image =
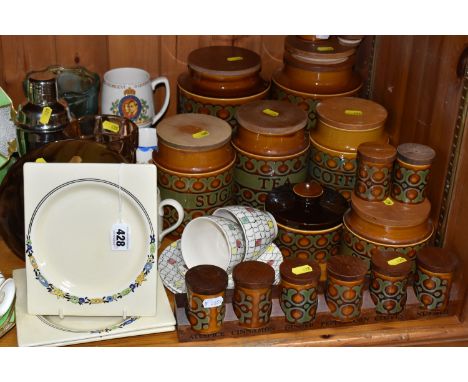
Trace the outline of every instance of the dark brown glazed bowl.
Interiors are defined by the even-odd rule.
[[[24,245],[24,209],[23,186],[23,165],[27,162],[34,162],[39,158],[43,158],[46,162],[59,163],[67,163],[74,157],[80,157],[82,163],[127,163],[121,155],[102,144],[85,140],[64,140],[47,144],[27,154],[19,159],[10,169],[3,181],[0,187],[0,234],[7,245],[18,258],[25,260]]]

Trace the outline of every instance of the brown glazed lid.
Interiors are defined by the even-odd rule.
[[[454,253],[449,250],[443,248],[433,247],[423,247],[417,254],[417,264],[431,272],[438,273],[450,273],[454,271],[458,263],[457,257]]]
[[[294,133],[305,128],[308,120],[307,113],[299,107],[289,102],[274,100],[261,100],[247,103],[238,108],[236,118],[239,124],[244,128],[254,133],[269,135],[285,135]]]
[[[330,188],[324,187],[315,181],[293,184],[288,183],[276,188],[269,192],[265,204],[265,209],[273,215],[278,223],[290,228],[307,231],[315,231],[333,228],[342,223],[343,215],[348,208],[348,204],[345,198],[338,192]]]
[[[226,290],[228,283],[228,276],[225,270],[219,267],[212,265],[198,265],[188,270],[185,275],[185,279],[187,288],[196,293],[208,295],[220,293]]]
[[[305,60],[310,59],[346,59],[355,53],[356,49],[352,47],[344,46],[339,43],[337,37],[333,36],[327,39],[306,39],[299,36],[287,36],[285,40],[285,51],[288,52],[296,57],[303,57]]]
[[[197,49],[191,52],[188,57],[188,67],[193,70],[205,75],[224,76],[242,76],[252,74],[260,70],[261,66],[261,60],[258,54],[250,50],[233,46],[211,46]]]
[[[359,158],[363,160],[368,161],[374,163],[378,163],[385,164],[393,162],[396,159],[397,151],[395,147],[389,144],[382,143],[376,142],[366,142],[359,145],[357,150]]]
[[[254,289],[270,287],[273,283],[275,278],[275,273],[273,268],[269,265],[265,263],[257,261],[244,261],[235,266],[233,273],[233,278],[236,285],[250,289]]]
[[[384,275],[398,277],[404,276],[408,275],[411,271],[412,267],[412,262],[410,258],[406,255],[402,253],[390,251],[382,251],[378,250],[377,252],[372,254],[371,263],[371,268],[376,271]]]
[[[316,110],[320,120],[334,127],[349,130],[368,130],[382,126],[387,118],[387,112],[385,108],[378,103],[365,99],[354,97],[333,97],[321,101],[317,106]]]
[[[320,277],[321,273],[321,269],[318,263],[313,260],[308,259],[290,258],[286,258],[280,265],[280,272],[282,280],[294,284],[299,285],[312,284],[317,283]],[[301,272],[301,267],[306,267],[302,269],[306,271],[303,273]]]
[[[327,261],[327,273],[332,276],[340,280],[347,281],[353,281],[363,279],[367,273],[368,269],[366,263],[362,260],[358,258],[352,256],[346,255],[339,255],[333,256]]]
[[[398,158],[399,159],[409,164],[418,165],[426,165],[431,164],[434,159],[436,154],[434,150],[430,147],[422,144],[414,143],[405,143],[397,146]]]
[[[156,130],[159,142],[171,147],[187,151],[205,151],[214,149],[222,146],[228,143],[231,138],[232,129],[228,123],[221,119],[216,117],[202,114],[189,113],[187,114],[179,114],[166,118],[159,123]]]

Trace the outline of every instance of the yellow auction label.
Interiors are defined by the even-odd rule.
[[[393,200],[389,197],[387,197],[383,202],[384,204],[388,206],[392,206],[394,204]]]
[[[267,108],[262,111],[263,113],[273,117],[277,117],[279,114],[279,112]]]
[[[364,113],[360,110],[347,109],[343,112],[347,115],[358,116],[362,116],[363,114]]]
[[[226,60],[230,62],[239,61],[243,60],[243,57],[241,56],[235,56],[233,57],[227,57],[227,59]]]
[[[49,123],[50,118],[52,114],[52,109],[49,107],[44,107],[41,114],[39,121],[41,124],[46,125]]]
[[[211,134],[207,131],[205,130],[201,130],[203,131],[200,131],[196,133],[192,134],[192,137],[196,139],[204,138],[205,137]]]
[[[120,126],[116,123],[114,123],[109,121],[105,121],[102,123],[103,129],[113,132],[114,133],[115,133],[119,132],[120,128]]]
[[[311,272],[313,271],[313,268],[311,266],[307,265],[302,265],[304,266],[300,266],[293,268],[292,269],[292,273],[296,275],[298,275]]]
[[[401,257],[396,257],[386,262],[390,265],[393,266],[403,263],[407,261],[405,258]]]
[[[330,46],[326,46],[322,47],[317,47],[317,51],[321,52],[325,52],[334,51],[334,48]]]
[[[34,161],[37,163],[47,163],[45,159],[41,157],[39,158],[38,158]]]

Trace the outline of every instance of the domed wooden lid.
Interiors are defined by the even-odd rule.
[[[334,127],[349,130],[369,130],[383,125],[387,117],[387,112],[385,108],[378,103],[365,99],[354,97],[333,97],[321,101],[317,106],[316,110],[320,120]]]
[[[398,159],[400,159],[404,162],[415,165],[426,165],[431,164],[434,159],[436,154],[434,150],[430,147],[422,144],[414,143],[405,143],[401,144],[397,147]]]
[[[382,251],[378,250],[377,252],[372,254],[371,263],[371,268],[377,272],[389,276],[400,277],[408,275],[411,271],[412,267],[412,262],[408,256],[402,253],[395,252],[391,251]]]
[[[208,295],[223,292],[226,288],[228,284],[228,276],[225,270],[219,267],[212,265],[198,265],[188,270],[185,275],[186,286],[195,293]]]
[[[300,59],[305,61],[309,60],[316,63],[320,61],[315,60],[323,60],[323,64],[331,63],[342,62],[355,53],[356,49],[352,47],[341,45],[338,40],[337,37],[333,36],[327,39],[310,39],[299,36],[287,36],[285,40],[285,50],[291,54],[297,59]]]
[[[321,274],[321,270],[319,264],[313,260],[308,259],[290,258],[286,258],[280,265],[280,272],[282,280],[286,281],[293,284],[300,285],[317,283],[319,279]]]
[[[261,60],[258,54],[250,50],[233,46],[211,46],[197,49],[191,52],[188,57],[188,67],[191,69],[206,75],[225,76],[242,76],[252,74],[260,70],[261,66]]]
[[[395,147],[389,144],[382,143],[376,142],[366,142],[359,145],[357,150],[359,158],[363,160],[368,161],[374,163],[378,163],[385,164],[393,162],[396,159],[397,151]]]
[[[233,278],[236,285],[250,289],[264,288],[269,287],[273,284],[275,277],[275,272],[273,268],[269,265],[265,263],[257,261],[244,261],[235,266],[233,273]]]
[[[368,269],[366,263],[362,260],[358,258],[352,256],[346,255],[339,255],[337,256],[332,256],[327,262],[327,273],[332,276],[340,280],[347,281],[353,281],[357,280],[362,279],[366,276]]]
[[[175,115],[164,119],[159,123],[156,130],[159,142],[171,147],[191,151],[204,151],[220,147],[228,143],[231,139],[232,129],[228,123],[221,119],[216,117],[202,114],[189,113]]]
[[[305,128],[308,118],[307,113],[299,107],[289,102],[274,100],[261,100],[247,103],[238,108],[236,118],[239,124],[244,128],[255,133],[267,135],[285,135],[294,133]]]
[[[417,253],[417,264],[421,266],[425,269],[431,272],[438,273],[450,273],[454,271],[458,263],[457,257],[454,253],[447,249],[435,247],[425,247]]]

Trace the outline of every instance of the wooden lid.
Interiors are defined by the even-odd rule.
[[[454,271],[458,263],[457,257],[454,253],[447,249],[435,247],[425,247],[417,253],[417,264],[431,272],[438,273],[450,273]]]
[[[317,106],[316,110],[321,120],[326,123],[334,127],[349,130],[369,130],[383,125],[387,117],[387,112],[385,108],[377,103],[369,100],[355,97],[333,97],[321,101]]]
[[[285,40],[285,50],[293,55],[297,58],[300,57],[306,60],[315,60],[313,59],[323,60],[324,65],[328,62],[335,62],[335,60],[343,60],[354,54],[356,50],[355,48],[341,45],[336,37],[333,36],[327,39],[316,39],[312,40],[298,36],[287,36]]]
[[[313,260],[306,259],[292,258],[286,258],[280,265],[280,270],[281,278],[286,281],[293,284],[301,285],[317,283],[319,279],[321,274],[321,270],[319,264]]]
[[[257,261],[244,261],[235,266],[233,273],[233,278],[236,285],[250,289],[264,288],[269,287],[273,284],[275,277],[275,272],[273,268],[269,265],[265,263]]]
[[[412,266],[412,262],[410,258],[406,255],[402,253],[390,251],[382,251],[378,250],[378,251],[372,254],[371,263],[371,268],[376,271],[384,275],[398,277],[406,276],[411,272]]]
[[[379,202],[371,202],[363,200],[352,193],[351,200],[351,207],[360,217],[370,223],[393,228],[411,228],[422,224],[428,220],[431,208],[430,203],[427,198],[422,203],[416,204],[410,204],[395,202],[389,197],[387,201]]]
[[[414,143],[405,143],[397,146],[398,158],[399,159],[409,164],[418,165],[424,165],[431,164],[434,159],[436,154],[434,150],[430,147],[422,144]]]
[[[332,256],[327,262],[327,273],[337,279],[347,281],[353,281],[363,279],[367,273],[368,269],[366,263],[362,260],[358,258],[352,256],[346,255],[339,255],[337,256]]]
[[[179,114],[166,118],[159,123],[156,130],[159,142],[171,147],[191,151],[205,151],[220,147],[228,143],[231,138],[232,129],[228,123],[221,119],[216,117],[202,114],[189,113],[187,114]]]
[[[226,290],[228,283],[228,276],[225,270],[219,267],[212,265],[198,265],[188,270],[185,275],[185,279],[187,288],[198,294],[207,294],[205,295],[216,294]]]
[[[258,54],[250,50],[238,47],[230,46],[212,46],[197,49],[191,52],[188,57],[188,67],[191,69],[206,75],[225,76],[240,76],[252,74],[260,70],[261,66],[261,60]]]
[[[357,151],[359,157],[363,160],[368,161],[374,163],[379,163],[384,164],[393,162],[396,159],[397,151],[395,147],[389,144],[382,143],[376,142],[366,142],[359,145]]]
[[[247,103],[238,108],[236,118],[239,124],[244,128],[255,133],[269,135],[285,135],[294,133],[305,128],[308,120],[307,113],[299,107],[289,102],[274,100],[261,100]]]

